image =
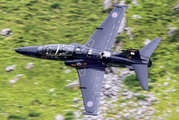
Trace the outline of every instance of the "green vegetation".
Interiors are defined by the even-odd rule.
[[[122,35],[121,36],[117,36],[116,39],[115,43],[116,42],[117,43],[122,42],[122,41],[124,38]]]
[[[140,91],[138,90],[142,90],[142,89],[139,84],[138,79],[137,80],[136,75],[130,75],[132,76],[127,76],[124,81],[123,83],[127,86],[127,88],[135,92]]]
[[[31,112],[30,112],[28,116],[31,117],[39,117],[41,113],[33,111]]]
[[[60,8],[60,4],[58,3],[53,3],[49,6],[54,9],[59,9]]]
[[[178,100],[179,98],[179,93],[178,88],[179,84],[178,75],[179,70],[178,61],[179,56],[178,52],[179,44],[178,30],[175,31],[171,37],[167,34],[169,26],[177,28],[179,27],[178,21],[179,17],[178,14],[178,10],[174,11],[173,9],[175,5],[179,2],[176,0],[170,1],[172,0],[159,0],[153,1],[140,0],[139,2],[140,6],[133,5],[127,9],[127,25],[132,29],[132,33],[135,40],[129,40],[129,38],[124,34],[123,44],[123,48],[141,48],[145,39],[147,38],[151,40],[159,36],[163,38],[159,46],[154,53],[151,58],[153,62],[153,66],[149,70],[149,91],[147,92],[142,90],[142,88],[138,86],[139,84],[137,80],[135,75],[129,76],[123,81],[126,87],[135,92],[139,91],[144,94],[147,93],[155,94],[157,98],[159,98],[160,103],[153,106],[156,108],[156,115],[162,117],[167,120],[177,120],[179,117],[177,111],[179,104]],[[132,15],[135,14],[139,15],[143,18],[139,19],[132,19]],[[164,115],[167,110],[173,111],[166,116],[168,117],[164,117]],[[132,0],[127,0],[128,4]],[[166,87],[164,83],[169,83]],[[172,103],[172,107],[168,106]],[[172,90],[175,91],[176,92],[172,92]],[[142,98],[144,97],[140,97],[140,99]]]
[[[135,74],[133,74],[131,75],[126,77],[124,81],[123,80],[124,85],[126,85],[128,89],[134,92],[137,92],[143,90],[141,87]],[[151,90],[153,88],[150,84],[149,86],[149,90]],[[154,78],[153,81],[152,80],[148,81],[151,82],[151,83],[156,80]]]
[[[168,38],[171,43],[173,42],[177,42],[179,39],[179,30],[176,30],[171,37],[170,35],[169,38]],[[178,46],[177,45],[177,47],[178,47]],[[178,51],[178,48],[177,49]]]
[[[23,56],[20,56],[14,52],[14,48],[33,45],[40,45],[54,43],[64,43],[62,44],[77,43],[84,44],[94,31],[97,26],[103,21],[108,12],[104,12],[102,7],[103,0],[67,0],[63,1],[57,0],[55,2],[51,0],[46,1],[30,0],[22,1],[14,0],[10,1],[4,0],[0,0],[0,30],[4,28],[11,28],[14,34],[8,37],[0,37],[0,51],[1,55],[0,74],[0,120],[25,120],[38,119],[45,120],[54,119],[57,114],[61,114],[67,118],[65,119],[73,119],[73,115],[66,112],[67,111],[73,111],[72,102],[72,98],[80,96],[80,90],[76,90],[68,89],[65,87],[68,82],[67,80],[74,80],[78,79],[75,69],[65,67],[62,63],[36,59]],[[178,19],[179,19],[178,12],[173,10],[174,7],[178,0],[139,0],[139,6],[131,5],[127,10],[127,26],[131,28],[134,40],[129,40],[128,36],[124,33],[122,37],[118,37],[118,42],[123,41],[122,48],[141,48],[143,45],[143,41],[147,38],[151,40],[158,36],[162,37],[162,41],[152,57],[153,65],[149,70],[149,81],[150,89],[148,93],[156,94],[156,97],[160,99],[160,103],[155,105],[157,116],[163,116],[164,111],[170,110],[172,111],[166,119],[171,120],[178,120],[178,114],[176,110],[179,105],[179,92],[178,88],[179,84],[178,76],[179,70],[178,62],[179,54],[178,56],[179,45],[178,30],[171,36],[167,36],[168,26],[179,28]],[[135,76],[129,76],[124,83],[129,89],[143,91],[138,85]],[[23,74],[25,75],[13,85],[9,85],[9,80],[13,79],[16,74]],[[17,65],[15,70],[8,73],[4,71],[6,67],[13,64]],[[33,62],[35,67],[31,70],[26,70],[25,67],[29,62]],[[141,15],[142,19],[132,19],[133,14]],[[66,69],[70,69],[73,71],[68,74],[63,73]],[[170,89],[176,89],[176,92],[172,92],[166,93],[165,91]],[[52,88],[56,88],[52,94],[48,91]],[[168,86],[163,86],[164,82],[169,82]],[[168,107],[168,103],[172,103],[172,107]],[[127,0],[127,3],[131,3],[132,0]],[[168,99],[164,99],[167,95]]]
[[[8,120],[26,120],[28,118],[22,115],[9,115]]]
[[[137,98],[139,100],[144,100],[146,97],[143,95],[138,95]]]
[[[1,60],[0,71],[1,74],[0,79],[0,120],[13,119],[40,119],[45,120],[54,119],[56,115],[61,114],[65,116],[67,110],[73,111],[72,102],[73,98],[81,95],[80,90],[67,89],[65,86],[69,83],[67,79],[72,81],[78,79],[75,69],[72,69],[64,66],[62,62],[36,59],[18,55],[14,52],[14,48],[31,45],[41,45],[55,43],[67,44],[72,43],[79,43],[84,44],[97,27],[106,16],[107,14],[102,12],[102,0],[98,1],[84,1],[80,0],[76,1],[75,0],[55,1],[46,1],[30,0],[22,1],[14,0],[12,1],[0,0],[0,30],[4,28],[10,28],[14,34],[8,37],[0,37],[0,49],[1,53],[0,62]],[[16,74],[24,74],[24,76],[17,81],[18,82],[10,86],[9,80],[13,79]],[[15,70],[8,73],[4,71],[6,67],[13,64],[17,65]],[[33,62],[35,67],[31,70],[26,70],[25,66],[30,62]],[[67,69],[73,70],[68,74],[63,73]],[[52,93],[48,92],[52,88],[56,90]],[[69,115],[66,117],[70,118]]]
[[[74,115],[73,111],[68,111],[65,115],[65,120],[73,120],[74,119]]]

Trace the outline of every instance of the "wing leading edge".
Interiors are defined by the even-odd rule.
[[[93,34],[89,39],[85,45],[88,47],[94,48],[96,49],[107,50],[111,50],[112,47],[114,43],[116,35],[123,17],[127,6],[117,5],[119,6],[115,6],[115,8],[111,11],[107,17],[103,22],[97,29],[96,27],[96,31]]]
[[[85,109],[84,115],[92,115],[96,116],[97,114],[99,103],[101,90],[104,76],[104,69],[88,68],[80,68],[78,69],[77,67],[77,70],[79,78],[80,84],[80,88],[82,93],[83,101]]]

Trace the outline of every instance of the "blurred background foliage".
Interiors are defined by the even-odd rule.
[[[40,119],[52,119],[59,113],[63,115],[68,119],[72,119],[73,115],[71,111],[74,111],[72,100],[75,97],[81,96],[80,90],[67,89],[65,86],[71,81],[78,79],[75,69],[65,67],[62,62],[36,59],[18,55],[14,51],[15,48],[25,46],[51,44],[62,44],[77,43],[84,44],[94,31],[96,27],[98,27],[108,14],[108,12],[103,10],[103,0],[67,0],[63,1],[59,0],[54,1],[50,0],[38,1],[40,0],[9,0],[0,0],[0,29],[9,28],[13,31],[13,35],[6,37],[0,37],[0,62],[1,60],[0,69],[0,118],[1,120]],[[168,119],[173,120],[179,118],[175,108],[179,105],[179,97],[178,90],[179,82],[178,78],[179,68],[178,62],[179,38],[179,32],[177,29],[172,35],[168,35],[169,27],[179,28],[178,20],[179,21],[178,10],[173,10],[173,7],[177,4],[177,0],[139,0],[139,6],[130,5],[133,0],[126,0],[126,3],[129,7],[126,12],[127,22],[127,27],[130,27],[134,39],[131,41],[124,31],[122,35],[117,37],[117,43],[121,42],[124,49],[131,48],[141,48],[145,39],[149,39],[151,40],[157,37],[162,37],[162,41],[152,57],[153,65],[149,70],[149,82],[150,88],[149,92],[155,94],[160,99],[160,103],[155,106],[156,110],[157,110],[156,115],[162,115],[164,110],[168,108],[169,101],[175,105],[171,109],[172,112]],[[137,85],[136,77],[133,75],[128,77],[127,77],[124,83],[128,88],[134,91],[142,91],[141,87]],[[25,74],[16,84],[9,84],[9,80],[13,79],[16,74]],[[162,99],[165,97],[164,92],[169,88],[177,88],[176,92],[168,94],[169,99]],[[6,67],[13,64],[17,65],[15,70],[11,72],[4,72]],[[34,68],[28,71],[25,67],[30,62],[34,62]],[[132,19],[133,14],[141,15],[142,19]],[[72,71],[68,74],[63,71],[68,69]],[[166,81],[170,84],[166,87],[163,85]],[[52,93],[48,91],[52,88],[54,88],[54,92]],[[139,96],[138,99],[144,99],[144,96]]]

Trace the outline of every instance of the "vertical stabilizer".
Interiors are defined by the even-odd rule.
[[[155,39],[145,46],[139,51],[140,53],[141,59],[149,60],[149,59],[156,48],[160,42],[161,40],[160,36],[159,38],[155,38]]]
[[[161,40],[161,38],[155,38],[155,39],[145,46],[140,50],[139,51],[140,56],[142,60],[142,64],[132,64],[132,66],[135,72],[139,82],[141,86],[144,90],[148,90],[148,65],[150,61],[149,61],[152,54],[160,42]]]

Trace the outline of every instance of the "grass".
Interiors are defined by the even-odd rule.
[[[94,2],[89,1],[85,2],[81,0],[78,0],[78,6],[75,1],[69,0],[63,2],[59,1],[54,2],[52,1],[38,1],[34,0],[20,1],[15,0],[9,1],[2,0],[0,3],[0,29],[6,28],[10,28],[14,34],[8,37],[0,37],[0,49],[1,55],[0,60],[2,64],[0,66],[0,74],[1,72],[0,81],[0,92],[1,90],[0,99],[0,118],[3,119],[40,119],[54,119],[56,115],[61,114],[65,116],[67,110],[73,111],[72,102],[73,98],[81,95],[80,90],[76,90],[68,89],[64,86],[69,83],[65,80],[74,80],[78,79],[77,74],[75,69],[65,68],[62,62],[61,63],[57,62],[30,58],[24,56],[20,56],[14,52],[14,48],[31,45],[41,45],[53,43],[66,44],[73,43],[77,42],[83,44],[89,37],[100,23],[103,18],[105,18],[106,14],[102,13],[102,7],[101,5],[102,1]],[[16,74],[24,74],[24,76],[13,85],[11,85],[7,82],[12,79],[13,79]],[[17,64],[15,71],[8,73],[7,74],[4,70],[6,66]],[[25,66],[30,62],[33,62],[35,67],[31,70],[26,70]],[[71,69],[73,71],[69,74],[66,74],[63,72],[67,69]],[[55,88],[54,93],[50,93],[48,89]],[[38,82],[38,85],[33,84]],[[69,116],[66,117],[70,118]]]
[[[98,1],[94,0],[89,1],[77,0],[68,0],[62,1],[58,0],[54,1],[50,0],[46,1],[30,0],[22,1],[14,0],[10,1],[4,0],[0,0],[0,29],[6,28],[10,28],[14,34],[8,37],[0,37],[0,51],[1,55],[0,74],[1,72],[0,81],[0,117],[2,120],[11,119],[41,119],[45,120],[54,119],[56,115],[61,114],[71,119],[72,115],[68,115],[68,111],[73,111],[72,102],[73,98],[81,95],[80,90],[75,91],[64,86],[69,83],[65,80],[74,80],[78,79],[75,69],[65,68],[62,62],[49,61],[30,58],[24,56],[20,56],[14,52],[14,48],[33,45],[41,45],[55,43],[63,44],[76,43],[84,44],[94,31],[97,26],[99,26],[106,16],[108,14],[103,11],[102,5],[103,1],[101,0]],[[118,42],[123,41],[122,48],[141,48],[143,45],[143,41],[147,38],[151,40],[158,36],[162,37],[162,41],[152,57],[153,65],[149,70],[149,85],[153,88],[148,91],[154,94],[160,99],[160,103],[155,105],[156,111],[156,116],[163,116],[164,112],[168,110],[173,111],[165,119],[172,120],[177,120],[179,116],[176,110],[179,105],[179,98],[178,89],[179,83],[178,79],[179,75],[178,66],[178,37],[177,33],[170,37],[166,34],[168,30],[167,26],[175,27],[179,28],[178,21],[178,11],[174,11],[173,8],[178,1],[176,0],[153,0],[149,1],[145,0],[139,0],[139,6],[131,5],[127,10],[127,26],[131,28],[134,40],[129,40],[128,36],[124,33],[118,38]],[[134,91],[136,89],[142,91],[137,82],[135,76],[127,78],[124,84]],[[16,74],[25,74],[16,84],[11,85],[7,82],[12,79],[13,79]],[[6,66],[17,64],[15,71],[7,73],[4,70]],[[25,67],[29,62],[33,62],[35,67],[31,70],[26,70]],[[171,92],[167,94],[168,99],[164,99],[167,89],[176,89],[176,92]],[[143,18],[134,20],[131,17],[135,14],[139,15]],[[66,69],[70,69],[73,71],[68,74],[63,73]],[[50,88],[55,88],[54,94],[49,92]],[[170,83],[167,87],[162,85],[166,82]],[[171,103],[173,106],[169,108],[168,103]],[[127,0],[127,3],[131,3],[132,0]],[[157,85],[161,83],[161,87]],[[165,79],[170,77],[170,80]],[[39,83],[36,85],[33,83]]]
[[[123,41],[123,48],[141,48],[143,45],[143,41],[147,38],[151,40],[159,36],[162,37],[162,40],[155,52],[150,59],[153,61],[153,66],[149,70],[149,91],[147,92],[143,91],[138,85],[140,85],[136,79],[135,75],[129,76],[124,80],[124,84],[131,90],[135,92],[139,91],[144,94],[149,93],[155,94],[157,98],[159,98],[160,103],[155,105],[154,106],[156,110],[155,116],[160,116],[167,120],[177,120],[179,116],[175,109],[178,109],[179,104],[178,100],[179,96],[178,87],[179,83],[178,78],[178,67],[177,63],[179,55],[178,54],[178,40],[179,42],[178,35],[178,30],[171,36],[167,35],[168,30],[167,26],[179,28],[177,21],[178,21],[178,16],[172,8],[177,4],[177,0],[172,1],[168,0],[161,1],[161,0],[154,1],[150,1],[140,0],[139,2],[139,6],[135,6],[133,5],[127,10],[128,24],[132,30],[132,33],[134,37],[134,40],[128,40],[127,35]],[[139,19],[133,20],[131,16],[135,14],[139,15],[143,18]],[[166,116],[163,114],[168,110],[173,111]],[[165,81],[166,82],[170,83],[166,86],[164,86]],[[176,92],[171,92],[172,89],[176,89]],[[169,107],[169,103],[172,104],[172,107]],[[171,91],[168,94],[167,91]],[[130,2],[130,0],[127,1]]]

